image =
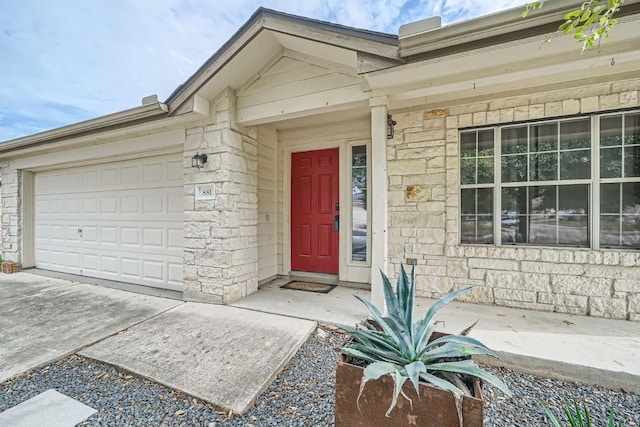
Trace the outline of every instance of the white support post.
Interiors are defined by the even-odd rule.
[[[388,235],[388,224],[387,185],[388,181],[387,172],[386,147],[387,141],[387,97],[378,97],[370,99],[371,115],[371,136],[372,140],[371,153],[371,205],[372,209],[371,228],[372,232],[371,263],[371,299],[375,306],[382,312],[386,312],[382,279],[380,272],[387,273]]]

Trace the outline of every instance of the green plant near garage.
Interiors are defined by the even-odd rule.
[[[424,383],[454,397],[457,415],[456,424],[462,426],[465,415],[463,409],[463,399],[467,397],[482,399],[478,395],[479,387],[474,387],[474,379],[484,380],[510,396],[511,392],[506,384],[496,376],[476,365],[470,356],[477,355],[487,355],[495,357],[494,353],[479,341],[465,335],[469,328],[459,335],[438,334],[435,330],[434,314],[440,309],[472,288],[467,287],[450,293],[436,301],[421,319],[414,322],[415,283],[415,266],[409,279],[402,265],[395,292],[386,274],[382,273],[382,277],[387,313],[383,315],[373,303],[364,298],[356,296],[369,310],[374,322],[363,322],[359,328],[345,330],[353,340],[340,350],[345,357],[364,368],[356,401],[358,405],[367,383],[386,377],[393,378],[393,389],[385,416],[389,417],[396,406],[400,395],[413,403],[402,388],[408,380],[413,387],[418,397],[422,396],[418,386]],[[341,392],[336,388],[336,425],[346,424],[338,421]],[[426,419],[420,419],[417,425],[430,425]],[[480,426],[482,423],[482,401],[480,400]],[[351,425],[359,425],[351,419]]]
[[[592,427],[592,422],[589,410],[587,405],[578,403],[575,399],[570,403],[564,396],[563,398],[563,410],[570,427]],[[560,422],[555,414],[546,406],[544,402],[541,402],[543,408],[553,427],[564,427],[566,424]],[[607,427],[620,427],[622,424],[615,422],[615,411],[613,405],[610,409]]]

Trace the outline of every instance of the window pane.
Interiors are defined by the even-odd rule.
[[[489,188],[485,188],[481,189],[477,189],[477,214],[485,214],[492,215],[493,211],[493,189]]]
[[[588,215],[571,215],[569,218],[559,221],[558,232],[558,245],[579,246],[584,247],[588,246]]]
[[[513,188],[502,188],[501,211],[501,238],[503,243],[519,243],[526,242],[528,238],[527,204],[528,196],[527,198],[528,191],[527,187],[517,187]]]
[[[461,173],[461,185],[470,184],[476,184],[476,158],[471,158],[469,159],[461,159],[460,163]]]
[[[622,222],[621,246],[627,247],[640,248],[640,215],[622,215]]]
[[[501,150],[503,154],[526,153],[528,149],[527,133],[528,135],[527,126],[522,126],[520,127],[511,127],[502,129],[501,140]]]
[[[640,183],[622,183],[622,212],[621,221],[622,225],[621,234],[621,245],[627,247],[632,247],[636,248],[640,247]]]
[[[477,160],[477,184],[488,183],[494,183],[494,157],[482,157]]]
[[[640,113],[633,114],[629,114],[625,115],[625,139],[624,144],[629,145],[640,144]]]
[[[461,243],[493,243],[493,189],[489,188],[481,189],[461,189]]]
[[[502,178],[502,182],[518,182],[527,181],[527,155],[512,155],[508,156],[502,156],[501,160]]]
[[[476,132],[464,132],[466,133],[461,133],[460,138],[460,152],[462,158],[469,158],[476,157],[477,153],[476,148]]]
[[[604,147],[607,146],[618,146],[622,145],[622,115],[618,116],[614,116],[602,117],[600,121],[600,145]]]
[[[591,167],[590,150],[577,150],[571,151],[560,152],[560,180],[573,179],[587,179],[591,177]]]
[[[611,184],[601,184],[601,200],[600,204],[601,208],[600,227],[600,245],[604,247],[631,247],[636,248],[640,247],[640,183],[615,183]]]
[[[494,242],[493,235],[493,215],[478,215],[478,221],[477,236],[476,243],[490,244]]]
[[[622,148],[602,148],[600,151],[600,174],[601,178],[615,178],[622,177]]]
[[[359,261],[366,262],[367,258],[367,244],[368,226],[367,203],[367,171],[366,146],[352,146],[352,228],[351,232],[352,238],[352,261]]]
[[[530,181],[537,181],[558,180],[558,155],[554,152],[548,153],[532,154],[530,157]]]
[[[611,184],[600,184],[600,209],[601,213],[607,213],[620,214],[620,201],[621,197],[620,192],[620,184],[616,183]]]
[[[558,127],[556,122],[552,123],[547,123],[539,125],[531,125],[530,130],[530,137],[531,141],[530,148],[530,152],[550,151],[554,151],[558,149]]]
[[[560,123],[560,149],[562,150],[578,148],[591,148],[591,132],[590,119],[579,119],[581,120],[564,121]]]
[[[463,215],[476,215],[476,201],[475,197],[476,193],[476,189],[461,189],[461,211]]]
[[[494,133],[493,128],[489,130],[485,130],[478,132],[478,156],[493,156],[494,152]]]
[[[541,186],[539,187],[530,187],[529,192],[529,212],[533,215],[554,215],[557,211],[557,207],[556,186]]]
[[[624,159],[624,177],[636,177],[640,176],[640,146],[636,145],[637,146],[625,146],[624,149],[625,158]]]
[[[564,214],[569,219],[580,216],[589,214],[589,205],[590,201],[589,194],[589,186],[585,184],[583,185],[568,185],[558,186],[558,215]]]
[[[600,220],[600,244],[602,247],[613,246],[620,246],[620,232],[621,226],[618,215],[601,215]]]

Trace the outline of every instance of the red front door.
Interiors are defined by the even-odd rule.
[[[339,233],[334,223],[339,213],[339,149],[331,149],[298,153],[292,153],[291,192],[291,270],[338,274],[339,262],[338,258],[339,246]]]

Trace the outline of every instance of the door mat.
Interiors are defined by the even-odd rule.
[[[292,281],[279,287],[285,289],[298,290],[311,292],[322,293],[328,293],[338,285],[320,284],[316,283],[296,281]]]

